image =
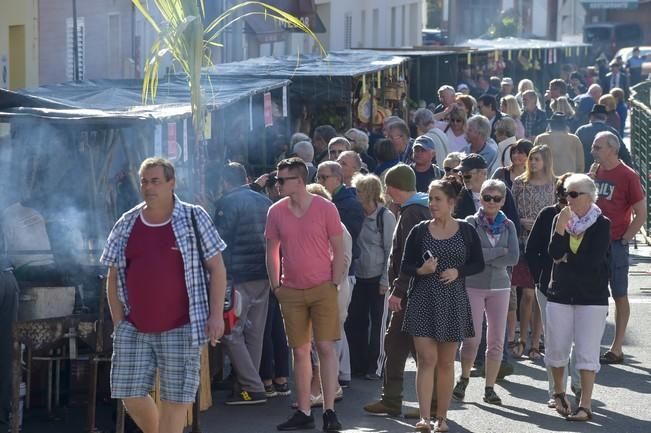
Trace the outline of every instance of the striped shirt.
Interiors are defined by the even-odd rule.
[[[183,202],[175,195],[172,216],[172,228],[183,259],[189,303],[189,313],[192,335],[192,342],[194,346],[205,344],[208,338],[205,332],[205,327],[209,314],[209,308],[205,275],[203,265],[200,261],[191,216],[194,212],[201,243],[204,260],[208,260],[223,251],[226,247],[210,217],[203,208]],[[137,219],[145,203],[143,202],[122,215],[109,234],[107,242],[100,259],[101,263],[110,267],[116,267],[118,271],[118,297],[125,310],[125,314],[129,315],[129,307],[126,284],[126,269],[127,265],[125,251],[129,237]]]

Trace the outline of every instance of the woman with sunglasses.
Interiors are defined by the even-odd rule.
[[[550,148],[546,145],[533,147],[528,156],[525,167],[525,172],[514,180],[512,190],[521,224],[520,241],[523,250],[535,219],[541,210],[555,202],[555,178],[553,172],[553,162]],[[514,358],[521,357],[524,351],[531,327],[531,345],[527,354],[529,359],[533,361],[540,359],[541,355],[539,341],[542,331],[539,309],[535,307],[534,283],[525,258],[522,254],[518,263],[513,269],[512,286],[521,287],[522,295],[520,303],[520,337],[512,346]]]
[[[466,128],[466,123],[467,117],[465,111],[455,104],[449,109],[448,121],[439,121],[435,122],[435,126],[445,132],[448,138],[448,152],[468,152],[470,146],[465,136]]]
[[[446,420],[454,379],[454,360],[458,344],[474,333],[470,306],[464,278],[482,272],[484,265],[481,244],[475,229],[465,221],[453,219],[452,214],[460,187],[454,180],[443,179],[433,181],[429,188],[429,208],[433,219],[416,224],[407,237],[400,272],[411,277],[403,326],[403,331],[412,336],[418,358],[416,384],[421,420],[415,425],[418,431],[430,431],[445,432],[449,429]],[[436,393],[437,399],[436,422],[433,427],[430,420],[431,401],[436,370]]]
[[[557,203],[542,209],[535,221],[527,241],[525,256],[536,287],[535,293],[541,313],[543,332],[547,329],[546,315],[547,295],[547,290],[550,281],[553,262],[548,250],[550,234],[553,230],[553,220],[567,205],[567,195],[564,185],[565,180],[574,173],[565,173],[556,181],[556,191]],[[581,387],[580,379],[574,366],[576,361],[574,351],[571,352],[569,367],[571,374],[571,388],[577,399],[580,399]],[[553,397],[554,391],[554,384],[551,367],[547,367],[548,387],[549,396],[548,407],[555,408],[556,402]],[[564,369],[563,383],[567,382],[568,369]]]
[[[470,372],[476,358],[482,334],[482,324],[485,313],[486,321],[485,388],[483,400],[488,403],[500,405],[502,403],[494,388],[502,358],[505,331],[510,295],[510,277],[507,267],[517,264],[519,254],[518,237],[515,226],[501,210],[507,191],[506,185],[500,180],[491,179],[483,182],[480,193],[480,208],[475,214],[466,218],[467,222],[476,229],[481,243],[485,265],[483,272],[466,278],[466,288],[470,302],[474,327],[474,336],[465,338],[461,348],[461,356],[462,373],[453,391],[453,398],[463,401],[470,376]]]
[[[493,175],[493,179],[502,180],[510,190],[513,184],[513,180],[525,172],[525,167],[528,155],[534,145],[528,140],[524,139],[520,139],[515,144],[504,150],[509,153],[510,164],[506,166],[498,168]],[[500,158],[505,159],[500,154]]]
[[[553,261],[551,280],[547,293],[548,302],[546,308],[547,326],[546,330],[547,344],[545,362],[553,371],[555,409],[569,421],[587,421],[592,418],[591,399],[596,374],[600,368],[600,345],[606,322],[609,293],[608,285],[610,234],[610,222],[596,205],[597,189],[593,180],[585,174],[574,174],[565,180],[568,206],[561,210],[552,223],[554,229],[549,246],[549,253]],[[576,353],[576,369],[580,372],[582,391],[578,407],[572,410],[565,392],[566,384],[563,380],[572,345]]]

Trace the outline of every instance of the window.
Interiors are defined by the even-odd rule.
[[[352,45],[352,14],[349,12],[345,14],[344,21],[344,48],[346,49],[350,49]]]
[[[365,47],[366,45],[366,11],[362,9],[361,16],[361,27],[360,25],[361,30],[361,34],[359,40],[359,44],[357,44],[361,47]]]
[[[121,43],[120,18],[119,13],[108,13],[108,37],[107,41],[108,45],[107,49],[108,57],[108,76],[111,78],[122,78],[122,66]]]
[[[73,18],[66,18],[66,76],[68,80],[74,80],[74,45]],[[85,77],[85,23],[83,17],[77,17],[77,29],[78,79],[82,81]]]
[[[391,30],[390,34],[391,40],[390,38],[391,47],[395,47],[397,42],[396,39],[397,16],[397,7],[392,7],[391,10]]]
[[[373,8],[373,14],[372,21],[373,19],[372,30],[372,47],[374,48],[378,48],[379,46],[379,9],[375,8],[374,10]]]
[[[401,9],[401,46],[404,46],[403,47],[407,45],[406,33],[407,29],[406,20],[406,6],[402,4]]]

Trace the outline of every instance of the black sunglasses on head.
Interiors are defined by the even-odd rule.
[[[489,202],[494,201],[492,202],[498,203],[502,201],[503,200],[503,196],[496,195],[494,196],[486,194],[484,195],[482,195],[482,200],[488,203]]]

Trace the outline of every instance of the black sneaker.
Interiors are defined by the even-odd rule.
[[[453,390],[453,392],[452,397],[457,400],[459,401],[463,401],[465,397],[465,393],[466,387],[467,387],[469,382],[469,378],[466,378],[460,377],[455,386]]]
[[[270,385],[264,385],[265,390],[265,394],[267,398],[272,398],[277,396],[278,395],[273,384],[268,384]]]
[[[288,431],[309,429],[313,429],[315,426],[314,418],[313,415],[305,415],[301,410],[297,410],[292,416],[289,420],[281,424],[277,425],[277,430],[282,431]]]
[[[227,405],[249,405],[262,404],[267,402],[266,394],[263,392],[255,392],[241,391],[240,393],[229,399],[224,403]]]
[[[341,424],[337,418],[336,414],[332,409],[327,409],[323,414],[323,432],[339,432],[342,428]]]
[[[291,391],[288,383],[286,382],[282,384],[279,384],[274,382],[273,385],[275,391],[277,395],[282,396],[286,396],[291,395]]]

